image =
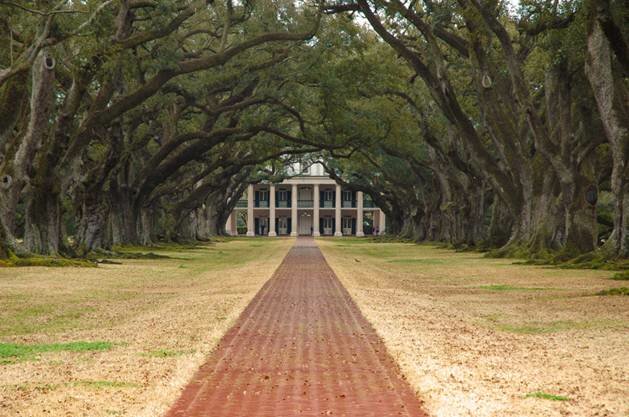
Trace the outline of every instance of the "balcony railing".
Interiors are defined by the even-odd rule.
[[[314,204],[313,200],[298,200],[298,208],[312,208]],[[276,201],[276,208],[291,208],[291,201]],[[320,203],[320,208],[335,208],[335,201],[322,201]],[[357,201],[342,201],[342,208],[353,208],[357,207]],[[253,204],[257,208],[269,208],[269,201],[261,200]],[[363,204],[363,208],[377,208],[373,200],[364,199]],[[238,200],[236,204],[236,208],[247,208],[248,204],[247,200]]]

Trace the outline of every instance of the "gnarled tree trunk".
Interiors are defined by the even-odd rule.
[[[588,39],[588,58],[586,62],[586,73],[593,91],[612,155],[613,164],[611,178],[611,190],[615,198],[613,232],[603,248],[613,256],[629,256],[629,193],[629,112],[627,106],[628,94],[622,77],[615,76],[612,55],[609,42],[604,33],[594,11],[589,24]]]

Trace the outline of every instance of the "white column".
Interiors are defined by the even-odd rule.
[[[298,236],[298,217],[297,219],[298,213],[297,207],[298,203],[298,191],[297,184],[293,184],[291,194],[291,236]]]
[[[363,226],[363,218],[364,214],[363,201],[363,192],[358,190],[357,195],[357,208],[356,231],[356,237],[364,237]]]
[[[247,191],[247,231],[246,236],[255,236],[255,232],[254,227],[255,227],[254,220],[254,189],[253,185],[249,185]]]
[[[319,184],[315,184],[313,188],[313,194],[314,192],[313,199],[313,236],[316,237],[320,236],[320,216],[319,212],[320,206],[320,195]]]
[[[341,213],[341,186],[337,184],[336,186],[335,211],[335,236],[343,236],[342,232]]]
[[[386,217],[385,213],[381,210],[380,210],[379,229],[379,234],[384,234],[386,230]]]
[[[225,231],[228,236],[232,236],[234,234],[232,228],[232,218],[234,214],[235,213],[231,212],[228,217],[225,226]]]
[[[275,189],[275,185],[271,183],[269,193],[269,231],[268,236],[273,237],[277,236],[276,230],[275,219],[276,215],[275,212],[276,208]]]

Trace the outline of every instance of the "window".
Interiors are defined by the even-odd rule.
[[[333,201],[334,199],[334,192],[331,190],[327,190],[325,191],[324,192],[324,201]]]
[[[323,218],[323,227],[326,229],[332,229],[333,227],[333,225],[334,219],[330,217],[325,217],[327,218]]]
[[[280,190],[278,193],[278,201],[288,201],[288,191],[284,190]]]
[[[353,197],[352,195],[352,191],[343,191],[343,200],[346,201],[352,201]]]
[[[260,190],[258,191],[257,192],[258,200],[256,206],[256,207],[267,208],[269,204],[268,198],[269,200],[268,190]]]
[[[345,229],[351,229],[352,227],[352,218],[350,217],[343,217],[342,220],[342,228]]]

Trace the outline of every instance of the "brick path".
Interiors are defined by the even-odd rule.
[[[260,291],[241,315],[234,327],[226,334],[206,364],[202,366],[168,413],[168,417],[182,416],[233,417],[275,417],[310,416],[383,417],[392,416],[425,417],[420,402],[400,375],[397,367],[373,329],[363,316],[325,260],[312,238],[299,238],[274,275]]]

